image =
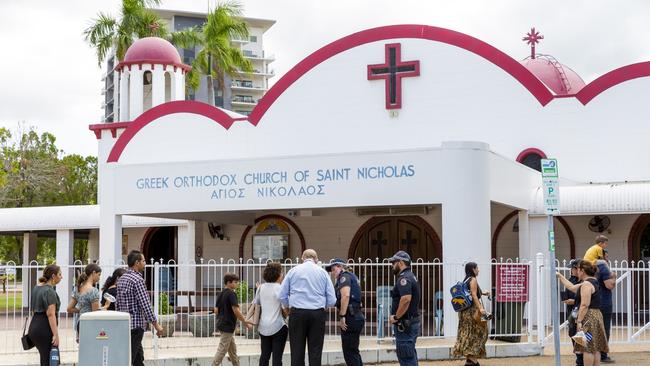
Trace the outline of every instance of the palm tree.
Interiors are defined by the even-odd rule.
[[[163,0],[122,0],[122,6],[119,19],[102,12],[99,13],[97,18],[93,20],[93,24],[84,31],[85,40],[96,49],[99,65],[103,62],[112,48],[114,48],[118,59],[122,60],[129,46],[137,39],[152,36],[166,38],[169,33],[165,25],[156,14],[149,7],[160,5]]]
[[[240,3],[233,1],[224,1],[217,4],[216,8],[208,13],[206,23],[201,27],[188,28],[171,34],[171,42],[178,47],[187,48],[197,47],[201,48],[192,64],[192,69],[186,78],[188,86],[193,89],[198,88],[200,75],[207,75],[208,103],[215,106],[214,89],[214,78],[218,81],[219,88],[223,88],[225,74],[233,76],[241,71],[250,73],[253,69],[250,60],[245,58],[240,48],[232,46],[231,39],[248,39],[249,35],[248,27],[243,18],[243,8]]]

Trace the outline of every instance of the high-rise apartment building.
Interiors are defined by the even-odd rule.
[[[224,86],[219,85],[215,80],[214,86],[215,105],[227,109],[243,114],[248,115],[268,89],[269,85],[269,79],[274,76],[274,72],[269,66],[274,60],[274,56],[265,52],[263,45],[263,34],[276,22],[273,20],[250,18],[244,18],[249,27],[249,39],[233,39],[232,44],[240,48],[245,57],[251,61],[253,68],[253,73],[239,73],[234,76],[225,75]],[[103,77],[104,87],[102,93],[104,97],[104,122],[118,121],[116,102],[119,98],[119,90],[113,69],[118,62],[115,56],[111,54],[106,62],[107,70]],[[206,13],[158,9],[154,10],[166,24],[171,32],[202,25],[206,19]],[[195,90],[189,90],[186,99],[208,102],[208,96],[206,78],[202,76],[199,88]],[[200,49],[178,49],[184,63],[190,65]]]

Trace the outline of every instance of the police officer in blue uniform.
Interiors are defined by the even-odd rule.
[[[396,277],[395,285],[391,291],[392,305],[391,310],[390,323],[394,325],[394,331],[396,342],[396,352],[400,366],[409,366],[418,365],[417,355],[415,346],[421,327],[421,320],[418,305],[420,301],[421,292],[418,282],[411,269],[411,259],[408,253],[404,251],[399,251],[388,260],[393,266],[393,272]]]
[[[338,258],[331,261],[326,270],[332,273],[336,280],[335,289],[337,314],[339,318],[339,324],[341,331],[342,348],[345,361],[347,366],[361,366],[363,363],[359,352],[360,336],[365,324],[364,316],[361,310],[361,291],[359,281],[357,277],[354,273],[348,271],[347,264],[344,260]]]

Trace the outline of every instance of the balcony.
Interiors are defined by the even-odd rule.
[[[250,42],[248,39],[239,38],[233,37],[231,40],[231,42],[241,44],[246,44]]]
[[[268,68],[265,72],[263,69],[253,69],[253,71],[249,73],[238,70],[237,71],[238,74],[247,75],[263,76],[268,77],[273,77],[275,74],[274,70]]]
[[[275,56],[271,54],[266,54],[263,50],[261,54],[259,54],[249,50],[243,50],[243,53],[244,57],[255,60],[275,61]]]
[[[251,96],[245,96],[237,95],[232,98],[231,101],[232,104],[243,105],[253,106],[257,104],[257,100],[256,100]]]
[[[258,86],[254,85],[252,81],[244,81],[236,80],[232,82],[231,87],[233,90],[252,91],[262,91],[262,92],[267,90],[267,88],[260,86]]]

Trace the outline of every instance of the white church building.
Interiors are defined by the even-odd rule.
[[[88,233],[91,260],[115,264],[131,249],[141,249],[147,258],[186,262],[200,259],[237,258],[258,260],[296,258],[306,248],[315,248],[323,262],[335,257],[382,259],[401,249],[425,261],[489,263],[491,258],[531,258],[548,248],[539,166],[541,157],[558,158],[560,179],[560,215],[555,218],[557,258],[581,257],[599,232],[610,237],[610,260],[650,260],[650,116],[650,62],[627,65],[585,83],[577,73],[550,56],[533,53],[521,62],[477,38],[446,29],[422,25],[395,25],[361,31],[328,44],[305,58],[278,80],[248,117],[185,99],[184,76],[188,70],[171,44],[158,38],[136,40],[116,69],[119,74],[119,122],[89,125],[98,142],[98,206],[0,209],[0,232],[24,233],[25,261],[35,258],[35,240],[39,232],[57,232],[57,262],[69,262],[75,233]],[[459,280],[455,274],[444,276],[444,289]]]

